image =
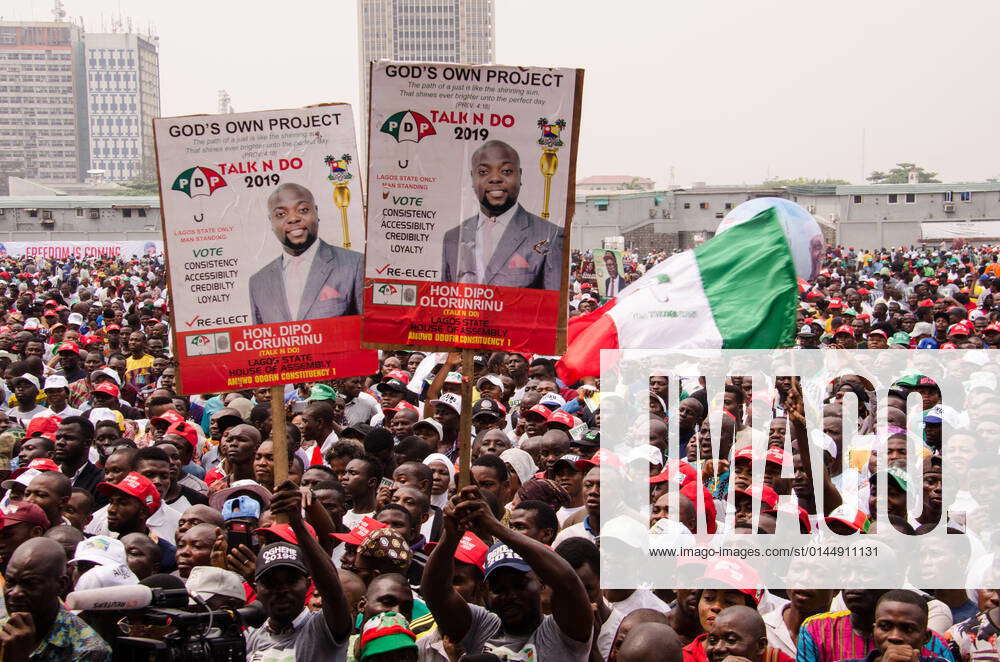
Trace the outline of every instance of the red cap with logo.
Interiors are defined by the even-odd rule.
[[[57,353],[61,353],[65,351],[71,352],[79,355],[80,351],[79,346],[75,343],[71,341],[61,343],[58,348]]]
[[[383,377],[383,381],[387,379],[397,379],[405,384],[408,384],[410,380],[410,374],[402,370],[396,369],[392,370]]]
[[[329,534],[333,537],[346,543],[357,546],[362,544],[371,531],[387,527],[388,525],[366,516],[349,532],[345,534],[341,533],[337,533]]]
[[[295,532],[288,523],[274,523],[267,527],[262,527],[254,530],[258,535],[262,533],[271,533],[279,539],[294,545],[299,545]],[[316,538],[316,533],[313,527],[309,523],[304,522],[307,532],[311,534],[313,538]]]
[[[541,404],[537,404],[532,407],[525,413],[525,417],[530,413],[535,413],[544,418],[547,423],[551,417],[551,410],[547,407]]]
[[[161,498],[159,492],[149,479],[135,472],[131,472],[118,483],[101,482],[97,486],[98,493],[108,496],[116,492],[136,498],[146,507],[148,515],[158,511],[161,504]]]
[[[25,434],[25,438],[29,438],[35,436],[40,436],[54,441],[56,431],[61,420],[59,416],[36,416],[29,421]]]
[[[575,423],[573,417],[568,412],[561,410],[557,410],[552,413],[548,421],[548,426],[559,425],[563,425],[570,429],[574,427]]]
[[[853,338],[855,335],[854,329],[849,325],[844,324],[838,327],[834,332],[834,336],[841,334],[849,334]]]
[[[166,424],[165,427],[171,426],[177,423],[181,423],[185,421],[184,417],[178,412],[176,410],[168,409],[163,412],[159,415],[150,419],[150,423],[157,422]]]
[[[193,425],[184,420],[180,420],[170,425],[166,430],[164,434],[172,434],[180,436],[188,441],[192,447],[196,447],[198,442],[198,435]]]
[[[95,393],[103,393],[118,398],[120,394],[120,391],[117,385],[109,381],[105,381],[94,386],[93,391]]]

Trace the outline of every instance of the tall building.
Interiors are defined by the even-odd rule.
[[[367,105],[369,81],[369,64],[371,60],[388,59],[407,61],[428,61],[479,64],[493,63],[495,58],[494,13],[494,0],[358,0],[358,13],[361,91],[360,126],[367,128]]]
[[[158,38],[127,33],[89,33],[84,36],[90,142],[90,169],[103,171],[103,178],[116,183],[136,180],[153,181],[155,177],[152,119],[160,115],[160,88],[158,58]]]
[[[88,127],[86,121],[85,90],[82,32],[79,27],[67,22],[0,22],[0,177],[5,183],[7,174],[48,181],[79,181],[89,166]]]

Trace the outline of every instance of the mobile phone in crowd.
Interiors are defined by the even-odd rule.
[[[232,521],[227,523],[227,544],[230,549],[235,548],[242,544],[256,554],[259,550],[259,544],[257,535],[252,532],[247,523],[239,521]]]

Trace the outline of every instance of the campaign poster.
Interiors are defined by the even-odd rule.
[[[627,286],[624,276],[624,270],[621,252],[616,250],[596,249],[592,251],[595,268],[596,284],[600,298],[610,298],[615,296]]]
[[[163,253],[163,242],[159,240],[135,241],[16,241],[0,242],[0,256],[39,258],[46,259],[84,259],[135,258],[159,255]]]
[[[303,108],[232,114],[154,119],[172,319],[179,364],[179,387],[185,394],[236,390],[290,383],[320,381],[374,372],[377,365],[376,351],[360,351],[365,236],[361,183],[351,107],[344,103]]]
[[[370,74],[368,242],[363,340],[366,346],[448,349],[516,350],[547,355],[560,354],[565,348],[566,296],[583,70],[573,69],[379,61],[372,64]]]

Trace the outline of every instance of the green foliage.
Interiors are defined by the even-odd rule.
[[[136,180],[122,185],[126,189],[120,192],[121,195],[138,196],[154,196],[159,195],[158,181],[140,181]]]
[[[937,178],[938,172],[926,171],[923,167],[917,166],[913,163],[905,162],[896,163],[896,167],[892,168],[887,172],[879,171],[874,171],[866,178],[869,183],[876,184],[903,184],[908,183],[910,171],[914,169],[917,173],[919,183],[938,183],[941,181]]]
[[[829,178],[823,179],[819,179],[803,177],[796,177],[794,178],[773,178],[765,181],[757,187],[760,188],[778,188],[792,186],[828,186],[847,185],[851,183],[842,179],[833,179]]]

